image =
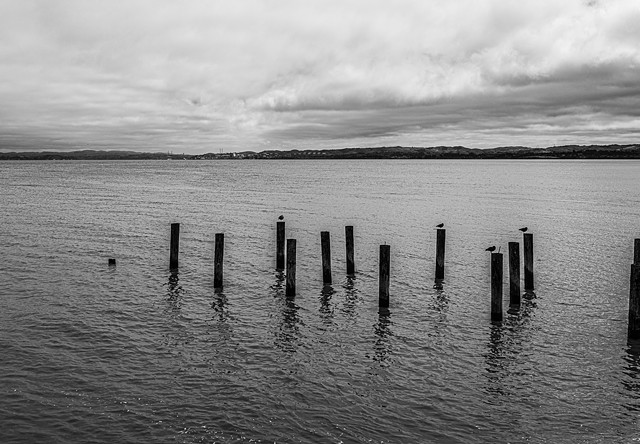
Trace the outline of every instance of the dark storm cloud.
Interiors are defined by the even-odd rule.
[[[218,147],[236,150],[304,146],[340,146],[393,144],[490,146],[522,143],[548,145],[561,141],[580,143],[625,142],[637,137],[639,123],[640,6],[635,0],[581,1],[523,0],[462,0],[454,2],[402,0],[300,1],[288,0],[194,1],[184,4],[166,0],[136,0],[128,2],[7,0],[0,3],[0,150],[15,147],[110,147],[148,150],[181,147],[190,152],[217,151]]]

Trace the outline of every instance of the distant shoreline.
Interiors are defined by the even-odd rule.
[[[451,159],[640,159],[640,144],[624,145],[568,145],[543,148],[533,148],[520,146],[485,149],[473,149],[460,146],[416,147],[401,147],[354,148],[313,150],[293,150],[281,151],[273,150],[258,152],[249,151],[230,153],[211,153],[194,155],[186,154],[138,152],[130,151],[111,151],[89,150],[62,152],[45,151],[37,152],[16,152],[0,153],[0,161],[5,160],[210,160],[233,159],[266,159],[277,160],[300,159]]]

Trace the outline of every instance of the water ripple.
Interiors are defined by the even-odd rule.
[[[0,166],[6,187],[3,197],[3,284],[0,290],[0,418],[0,442],[181,442],[381,442],[636,442],[640,403],[640,350],[626,340],[629,240],[637,235],[640,212],[635,185],[640,163],[488,162],[283,162],[236,162],[18,163]],[[536,291],[500,324],[490,323],[489,258],[483,248],[518,239],[521,224],[529,225],[536,236]],[[274,271],[275,219],[285,213],[287,235],[298,239],[298,291],[294,298],[285,296],[284,273]],[[391,306],[387,312],[378,310],[378,247],[384,243],[391,245]],[[434,284],[434,224],[444,221],[448,229],[445,281]],[[319,231],[332,231],[333,285],[323,286],[319,255]],[[225,276],[223,290],[213,288],[213,236],[225,232]],[[182,222],[180,269],[175,273],[168,269],[169,222]],[[345,276],[344,225],[355,225],[357,275]],[[117,258],[117,266],[108,267],[107,258]]]

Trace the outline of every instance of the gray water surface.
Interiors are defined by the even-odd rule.
[[[0,249],[0,443],[141,443],[286,442],[299,443],[640,442],[640,348],[629,346],[626,339],[629,274],[634,237],[640,237],[640,161],[252,161],[0,162]],[[509,289],[505,284],[504,323],[490,323],[489,246],[521,241],[521,226],[534,233],[536,298],[525,299],[518,315],[506,315]],[[275,270],[275,220],[284,214],[288,237],[298,239],[298,293],[293,300],[284,296],[284,276]],[[388,314],[378,311],[378,247],[391,245],[391,305]],[[442,222],[448,230],[444,289],[433,289],[436,224]],[[213,290],[213,241],[215,232],[225,232],[225,284],[222,293]],[[333,286],[323,288],[319,236],[324,229],[332,233]],[[356,277],[345,277],[344,225],[355,226]],[[169,270],[169,224],[181,222],[180,268],[176,274]],[[108,258],[117,258],[117,267],[108,267]]]

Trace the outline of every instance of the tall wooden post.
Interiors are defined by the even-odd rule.
[[[285,221],[278,221],[276,229],[276,270],[284,270],[285,266]]]
[[[355,275],[354,249],[354,235],[353,226],[345,226],[346,248],[346,257],[347,271],[347,275]]]
[[[444,279],[445,248],[446,230],[441,228],[437,229],[436,252],[436,262],[435,277],[436,281]]]
[[[330,241],[330,233],[327,231],[321,231],[321,251],[322,259],[323,281],[324,284],[332,284],[331,262]]]
[[[177,269],[179,265],[179,241],[180,223],[172,223],[171,226],[170,254],[170,269]]]
[[[640,264],[631,264],[630,285],[629,306],[628,327],[628,337],[632,339],[640,339]]]
[[[390,269],[390,245],[380,245],[379,272],[379,308],[389,308]]]
[[[533,242],[533,233],[524,233],[524,240],[523,244],[524,256],[524,286],[525,290],[534,290],[534,265]]]
[[[223,268],[224,246],[224,233],[215,233],[215,242],[214,265],[214,288],[223,288]]]
[[[296,290],[296,239],[287,239],[286,244],[287,248],[286,267],[286,296],[295,296]]]
[[[634,262],[631,266],[630,281],[629,309],[628,324],[628,338],[633,339],[640,339],[640,239],[634,239]]]
[[[503,253],[492,253],[491,256],[491,322],[501,322],[503,318],[502,304],[503,290]]]
[[[510,287],[510,308],[514,309],[518,309],[521,303],[520,276],[520,259],[519,242],[509,242],[509,265]]]

